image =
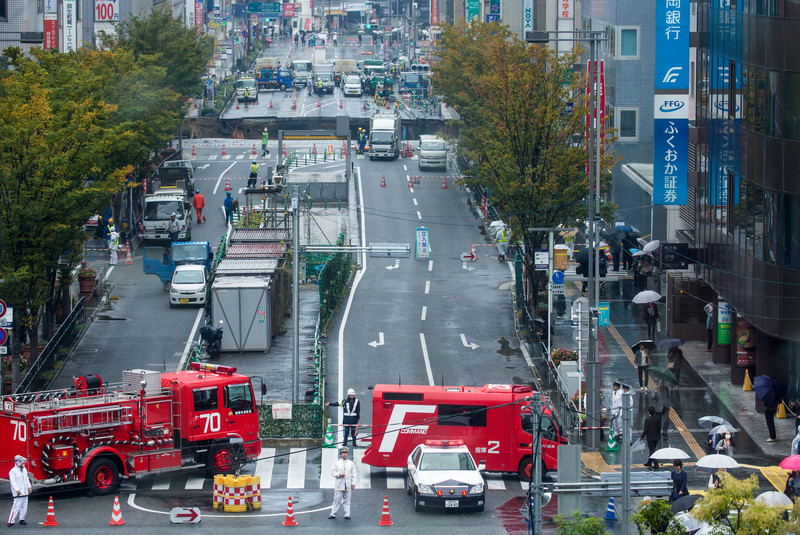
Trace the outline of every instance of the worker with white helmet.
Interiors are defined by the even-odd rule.
[[[356,396],[355,392],[352,388],[347,391],[347,398],[340,403],[336,402],[328,402],[325,406],[341,406],[343,411],[342,422],[344,430],[344,439],[343,444],[346,446],[348,442],[348,437],[352,435],[353,447],[358,447],[356,440],[357,425],[360,419],[360,403]]]
[[[258,160],[253,159],[251,164],[250,173],[247,183],[247,188],[256,188],[257,186],[258,171],[259,167],[257,161]]]

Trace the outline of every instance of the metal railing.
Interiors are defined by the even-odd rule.
[[[85,310],[85,298],[81,297],[80,299],[35,361],[31,366],[15,391],[15,395],[33,391],[43,390],[48,386],[53,377],[45,373],[54,369],[57,361],[66,359],[68,354],[79,339],[86,321]],[[66,348],[67,352],[61,351]]]

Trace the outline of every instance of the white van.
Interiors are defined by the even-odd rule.
[[[444,139],[438,136],[428,135],[421,135],[418,149],[419,153],[419,157],[418,161],[420,170],[427,169],[431,169],[447,170],[447,160],[448,152],[447,145]]]

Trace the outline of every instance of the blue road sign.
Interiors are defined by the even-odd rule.
[[[4,345],[8,339],[8,335],[6,330],[1,328],[0,329],[0,345]]]
[[[561,271],[554,271],[552,276],[552,280],[554,284],[563,284],[564,282],[564,273]]]

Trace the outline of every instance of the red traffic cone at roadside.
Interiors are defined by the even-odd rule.
[[[386,187],[385,176],[385,174],[383,174],[381,180],[380,187]]]
[[[257,155],[256,146],[257,145],[253,144],[251,154],[253,155]]]
[[[339,109],[342,109],[343,108],[343,104],[341,99],[339,105]]]
[[[317,109],[318,108],[322,107],[321,106],[321,99],[318,99]]]
[[[240,109],[239,102],[237,99],[236,105],[236,109],[238,110]]]
[[[288,500],[288,503],[286,517],[284,522],[282,522],[282,525],[287,526],[296,526],[299,524],[295,520],[294,516],[292,500],[291,495]]]
[[[225,144],[222,145],[222,150],[221,155],[227,155],[226,148],[225,149]]]
[[[388,503],[388,496],[385,496],[383,505],[381,518],[377,525],[382,526],[389,526],[394,525],[390,518],[389,508]]]
[[[133,265],[133,262],[131,254],[130,240],[127,240],[126,249],[126,257],[125,264],[128,265]]]
[[[49,499],[48,510],[46,520],[42,525],[45,526],[58,526],[59,524],[55,519],[53,499],[51,495]]]
[[[122,518],[121,510],[119,501],[118,496],[115,496],[115,499],[111,517],[109,524],[111,526],[120,526],[126,524]]]
[[[226,178],[226,183],[224,189],[226,191],[231,191],[232,188],[231,187],[230,183],[229,178]]]
[[[367,104],[365,99],[363,102],[363,110],[367,111]]]
[[[447,177],[445,176],[443,176],[443,180],[441,188],[444,189],[448,189],[447,181]]]
[[[192,156],[196,156],[197,155],[195,145],[193,145],[192,150],[191,156],[192,154]]]

